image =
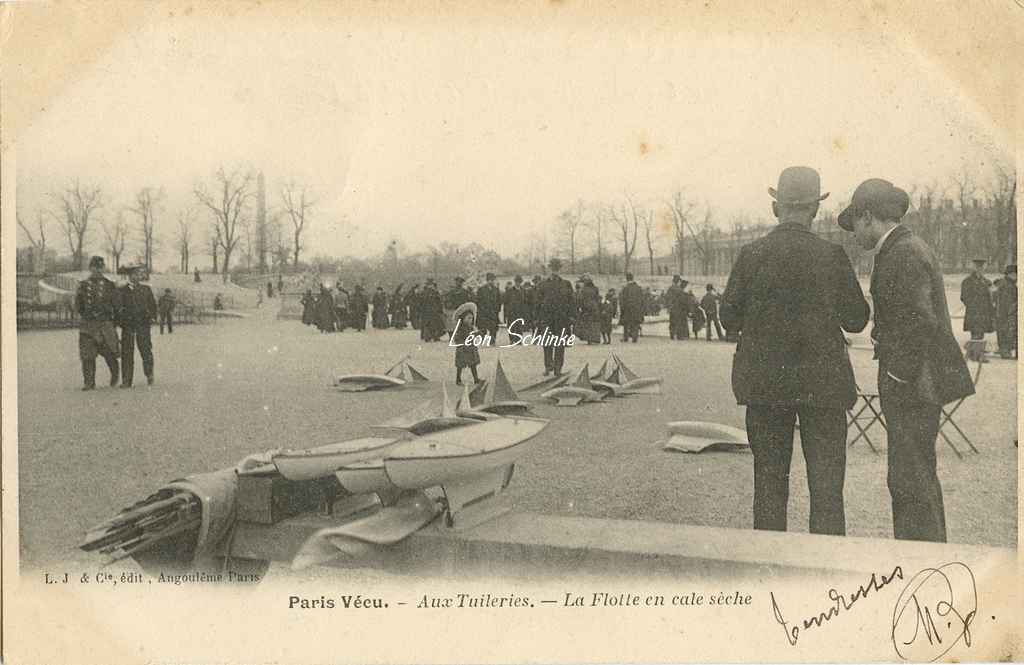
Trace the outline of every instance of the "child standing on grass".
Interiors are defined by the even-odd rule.
[[[480,383],[481,379],[477,375],[477,367],[480,362],[479,352],[475,345],[466,343],[467,337],[475,337],[481,333],[475,327],[477,310],[476,304],[472,302],[466,302],[459,306],[453,314],[455,330],[449,343],[455,346],[456,385],[462,385],[461,377],[463,368],[469,367],[475,383]]]

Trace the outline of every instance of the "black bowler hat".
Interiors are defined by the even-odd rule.
[[[1017,275],[1017,264],[1009,264],[1005,267],[1004,274],[1012,274]]]
[[[89,261],[89,268],[100,266],[101,267],[105,265],[105,259],[101,256],[92,256]]]
[[[488,272],[487,274],[486,272],[485,278],[488,280],[495,279],[496,275],[492,272]]]
[[[983,258],[975,258],[971,261],[975,264],[979,265],[983,265],[987,263],[987,259]]]
[[[874,178],[866,180],[857,187],[849,205],[839,215],[837,221],[840,227],[847,231],[853,231],[853,221],[867,212],[882,220],[899,220],[904,216],[909,208],[910,200],[907,192],[886,180]]]
[[[523,279],[521,275],[516,275],[514,279],[514,281],[517,285],[518,284],[522,283]]]
[[[818,202],[828,197],[829,193],[821,194],[820,177],[817,171],[811,168],[803,166],[795,166],[784,169],[779,176],[777,189],[769,187],[768,192],[778,203],[790,205],[804,205]]]
[[[456,276],[453,280],[457,283],[462,283],[466,280],[464,278],[460,276]]]
[[[557,258],[551,258],[548,264],[549,269],[556,271],[560,270],[562,267],[562,261]]]

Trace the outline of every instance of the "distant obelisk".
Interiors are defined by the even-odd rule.
[[[267,254],[267,232],[266,209],[266,196],[264,175],[261,170],[258,175],[257,182],[258,191],[257,202],[257,217],[256,221],[257,235],[257,248],[259,273],[264,274],[268,273],[268,268],[266,260]]]

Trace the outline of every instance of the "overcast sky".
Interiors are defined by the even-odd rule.
[[[818,167],[834,208],[866,177],[884,177],[904,186],[945,180],[965,167],[987,176],[994,158],[1010,161],[998,135],[941,74],[882,35],[845,40],[829,35],[659,29],[657,21],[592,25],[569,21],[503,23],[482,21],[384,23],[367,20],[327,24],[234,18],[216,22],[177,18],[151,22],[125,37],[37,115],[18,141],[18,209],[29,218],[49,202],[44,194],[75,178],[104,187],[109,203],[102,214],[109,219],[143,186],[163,187],[167,194],[157,232],[165,240],[156,267],[176,265],[171,238],[177,211],[196,204],[191,188],[219,167],[251,166],[265,172],[270,206],[280,205],[279,188],[288,179],[310,186],[317,199],[304,255],[378,253],[394,237],[412,252],[441,241],[477,241],[512,255],[575,201],[619,201],[626,192],[654,206],[680,187],[724,222],[739,213],[754,218],[770,215],[767,189],[786,165],[803,164]],[[92,234],[93,247],[99,249],[99,229]]]

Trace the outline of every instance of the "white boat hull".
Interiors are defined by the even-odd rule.
[[[405,385],[406,381],[400,378],[377,374],[353,374],[341,376],[337,378],[334,387],[340,391],[345,392],[357,392],[371,390],[375,390],[398,387]]]
[[[313,449],[293,451],[283,451],[272,456],[272,461],[278,472],[287,479],[296,481],[307,480],[328,476],[340,467],[369,459],[380,458],[386,450],[404,439],[397,437],[369,437],[341,442]]]

